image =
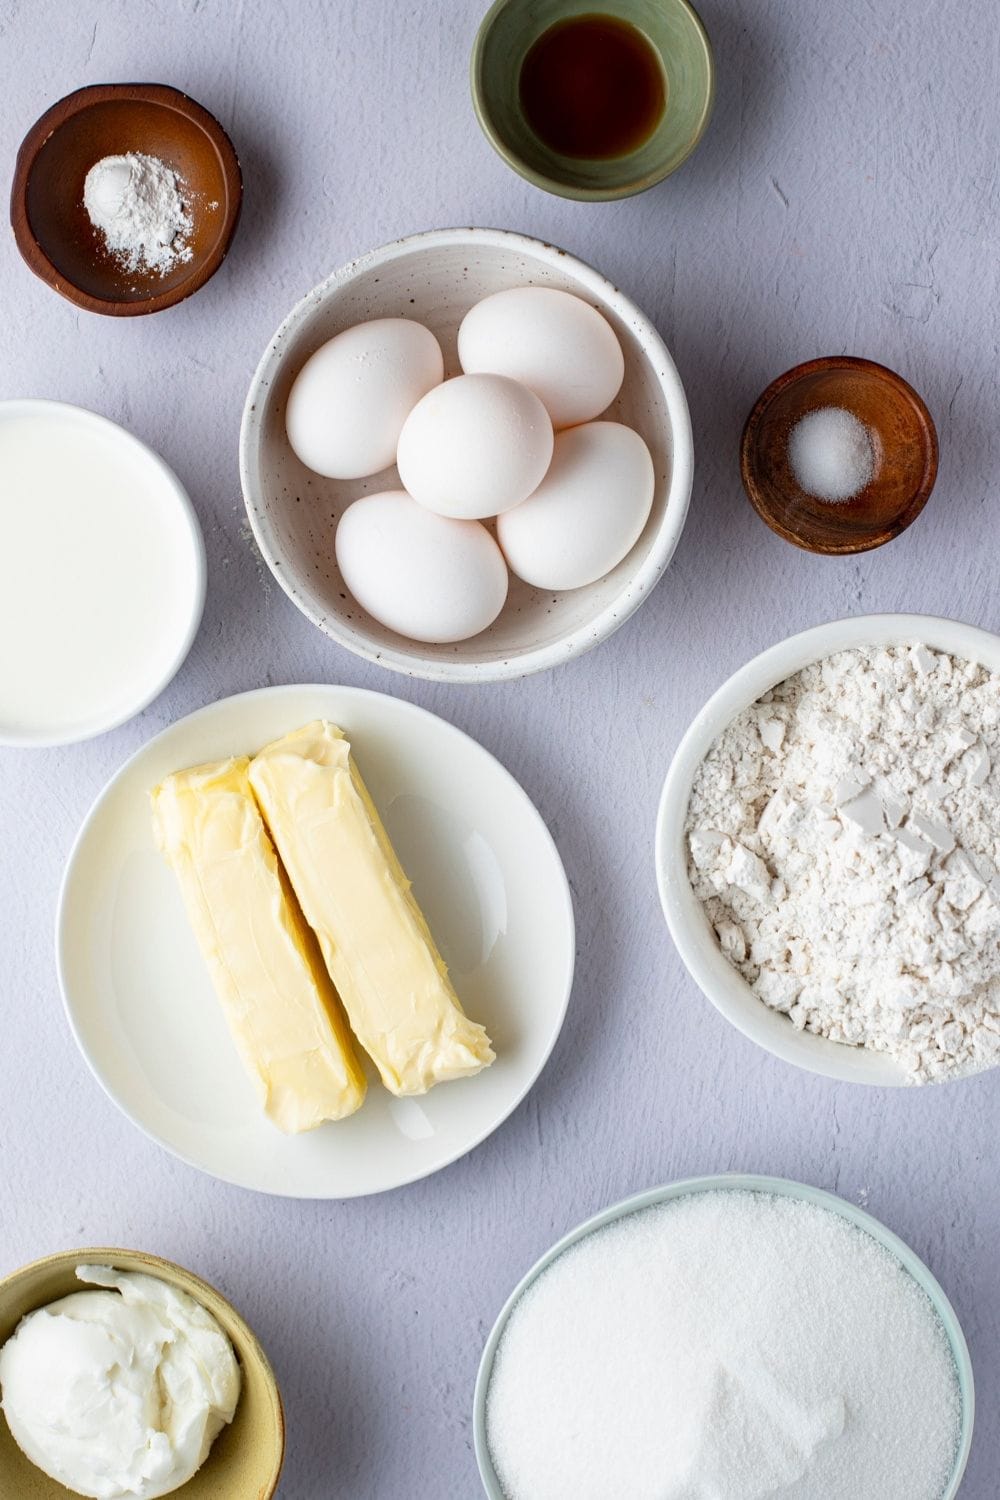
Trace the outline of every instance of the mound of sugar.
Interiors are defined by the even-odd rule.
[[[853,413],[842,408],[826,407],[810,412],[795,425],[789,437],[789,461],[796,481],[807,494],[829,502],[841,502],[854,498],[869,483],[874,471],[874,453],[870,431]]]
[[[720,1190],[687,1196],[620,1220],[569,1249],[544,1272],[515,1306],[501,1340],[487,1396],[487,1436],[494,1467],[509,1500],[767,1500],[941,1500],[954,1462],[961,1421],[956,1369],[944,1329],[925,1293],[887,1250],[835,1213],[801,1201],[755,1192]]]

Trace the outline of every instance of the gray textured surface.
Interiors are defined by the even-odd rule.
[[[963,1498],[994,1500],[1000,1463],[998,1283],[1000,1080],[994,1076],[934,1092],[868,1093],[801,1075],[755,1051],[709,1008],[680,969],[659,915],[651,862],[657,790],[675,742],[710,690],[749,654],[792,631],[840,614],[899,608],[951,614],[997,628],[994,588],[1000,61],[993,8],[908,0],[705,0],[702,11],[719,53],[718,112],[700,151],[674,180],[636,201],[593,208],[549,199],[509,174],[478,134],[467,97],[466,60],[483,0],[264,0],[72,5],[66,0],[0,0],[1,156],[9,172],[21,133],[52,100],[86,82],[151,78],[182,86],[219,115],[239,145],[247,180],[246,216],[227,267],[189,304],[153,318],[119,322],[78,314],[27,273],[9,237],[0,240],[0,396],[41,395],[83,403],[123,422],[161,451],[190,488],[209,542],[209,603],[199,640],[173,687],[136,722],[85,747],[0,756],[3,1174],[0,1196],[0,1270],[71,1243],[118,1240],[173,1256],[220,1284],[249,1316],[274,1358],[288,1404],[290,1449],[282,1495],[292,1500],[468,1500],[478,1491],[469,1430],[472,1383],[484,1334],[510,1285],[558,1233],[619,1196],[680,1175],[736,1168],[796,1176],[865,1202],[929,1261],[954,1299],[969,1335],[981,1396],[978,1435]],[[59,874],[79,820],[106,778],[151,732],[216,695],[286,680],[337,680],[392,691],[432,708],[482,740],[522,781],[554,829],[576,892],[580,940],[578,981],[562,1040],[532,1097],[488,1144],[440,1176],[390,1196],[338,1206],[267,1201],[204,1179],[147,1143],[107,1102],[79,1059],[58,1003],[50,940]],[[692,514],[671,571],[639,615],[605,647],[556,673],[497,689],[437,689],[388,677],[330,646],[263,577],[242,531],[235,445],[244,390],[266,338],[299,295],[354,253],[404,232],[455,222],[513,226],[568,246],[614,277],[657,321],[676,357],[692,403],[698,464]],[[939,424],[943,458],[938,489],[920,522],[888,549],[857,560],[816,560],[772,538],[743,500],[735,462],[740,423],[760,388],[794,361],[841,350],[893,364],[923,392]]]

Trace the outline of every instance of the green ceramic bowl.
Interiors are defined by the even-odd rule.
[[[691,154],[707,127],[714,99],[714,64],[711,44],[700,18],[688,0],[495,0],[477,34],[471,61],[471,89],[477,117],[491,144],[515,171],[540,188],[565,197],[592,201],[617,199],[644,191],[674,172]],[[590,160],[563,156],[548,148],[529,127],[520,105],[519,80],[525,56],[539,36],[555,23],[574,16],[604,14],[630,23],[641,31],[659,55],[666,81],[666,109],[654,133],[638,148],[623,156]]]
[[[953,1500],[959,1490],[971,1448],[975,1404],[973,1374],[968,1348],[956,1314],[943,1290],[929,1270],[903,1241],[869,1214],[829,1192],[789,1180],[756,1175],[726,1174],[685,1180],[641,1193],[610,1207],[577,1227],[552,1247],[529,1271],[504,1304],[485,1346],[478,1373],[474,1397],[474,1445],[482,1483],[489,1500],[506,1500],[490,1456],[486,1428],[486,1403],[496,1352],[513,1308],[530,1286],[565,1250],[614,1221],[672,1199],[712,1191],[746,1191],[782,1196],[804,1201],[836,1214],[866,1233],[888,1250],[924,1291],[943,1325],[955,1362],[961,1401],[961,1426],[953,1471],[941,1500]]]
[[[284,1454],[285,1436],[282,1403],[273,1371],[254,1333],[227,1300],[209,1284],[175,1264],[146,1253],[115,1248],[89,1248],[57,1253],[18,1269],[0,1281],[0,1344],[5,1343],[25,1315],[70,1293],[85,1289],[74,1275],[78,1264],[109,1265],[116,1269],[153,1275],[191,1296],[214,1316],[231,1340],[242,1368],[242,1390],[233,1423],[221,1432],[197,1476],[173,1492],[177,1500],[267,1500],[276,1493]],[[0,1495],[11,1500],[70,1500],[71,1492],[30,1463],[17,1446],[3,1417],[0,1413]]]

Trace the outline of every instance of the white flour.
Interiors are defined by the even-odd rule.
[[[975,665],[916,645],[845,651],[796,673],[736,718],[715,743],[696,776],[688,812],[689,875],[728,958],[767,1005],[788,1015],[793,1025],[832,1039],[889,1053],[902,1063],[915,1083],[1000,1064],[1000,678]]]
[[[102,234],[109,250],[128,272],[151,271],[162,275],[181,262],[189,261],[193,253],[187,239],[193,222],[181,196],[178,176],[160,159],[137,153],[105,157],[88,170],[84,188],[84,205],[94,227]]]
[[[960,1409],[954,1362],[939,1319],[919,1286],[875,1240],[824,1208],[768,1194],[725,1190],[695,1194],[620,1220],[561,1254],[516,1304],[502,1337],[487,1395],[487,1441],[506,1500],[864,1500],[941,1500],[956,1456]]]

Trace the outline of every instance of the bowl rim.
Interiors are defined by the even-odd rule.
[[[710,123],[714,108],[716,88],[716,75],[714,51],[707,29],[691,0],[668,0],[669,4],[682,13],[691,25],[693,34],[701,43],[705,69],[705,92],[698,123],[679,157],[670,165],[654,168],[631,181],[615,186],[587,187],[571,184],[533,167],[510,146],[495,126],[492,112],[487,104],[483,79],[485,43],[499,16],[514,0],[494,0],[477,30],[470,59],[469,73],[472,102],[477,121],[493,149],[512,170],[535,187],[560,197],[583,202],[616,201],[644,192],[669,177],[685,164],[700,143]]]
[[[784,540],[814,555],[847,556],[873,550],[895,539],[915,521],[924,508],[936,484],[939,461],[939,447],[936,426],[925,401],[911,384],[892,368],[864,357],[847,355],[820,356],[792,367],[774,378],[757,399],[748,415],[741,434],[739,451],[741,480],[748,500],[757,514],[773,532]],[[783,524],[766,503],[751,463],[751,452],[764,415],[775,399],[800,381],[826,372],[847,369],[866,374],[882,385],[889,385],[906,400],[916,415],[924,440],[924,469],[921,481],[907,505],[890,525],[869,537],[818,548],[807,543],[793,530]]]
[[[89,1246],[76,1250],[57,1251],[31,1261],[0,1277],[0,1297],[17,1288],[19,1282],[44,1269],[74,1268],[79,1264],[108,1265],[113,1269],[133,1269],[119,1265],[122,1259],[140,1262],[144,1274],[155,1275],[186,1292],[210,1312],[209,1302],[216,1300],[224,1305],[238,1332],[240,1340],[252,1351],[261,1368],[269,1399],[274,1431],[273,1458],[270,1474],[257,1500],[270,1500],[277,1492],[286,1452],[287,1434],[283,1399],[273,1367],[256,1333],[227,1296],[204,1278],[180,1264],[151,1252],[120,1247]],[[29,1308],[20,1318],[37,1309]]]
[[[13,733],[0,727],[0,748],[37,749],[81,743],[109,732],[136,718],[161,694],[175,677],[192,649],[202,621],[207,593],[207,557],[204,536],[191,498],[178,476],[162,456],[129,429],[102,414],[72,403],[44,398],[25,397],[0,400],[0,419],[20,413],[66,414],[114,434],[114,440],[132,445],[170,490],[175,509],[176,521],[192,548],[191,582],[192,588],[191,609],[184,629],[164,670],[133,703],[109,716],[95,718],[70,732]]]
[[[688,973],[708,1001],[744,1036],[777,1058],[812,1073],[840,1081],[882,1087],[913,1087],[901,1066],[886,1055],[795,1030],[787,1018],[767,1008],[723,955],[688,878],[684,828],[694,776],[711,746],[732,720],[772,687],[808,665],[840,651],[868,646],[920,643],[1000,671],[1000,635],[946,617],[909,613],[879,613],[840,618],[789,636],[744,663],[717,688],[691,722],[674,753],[661,792],[655,831],[655,867],[661,906],[671,937]],[[960,1083],[973,1074],[946,1077],[938,1083]]]
[[[33,273],[72,304],[87,311],[103,315],[121,317],[144,316],[178,304],[199,290],[219,269],[228,252],[240,218],[243,192],[242,170],[234,144],[218,119],[191,97],[171,85],[152,83],[108,83],[87,85],[69,93],[50,105],[25,134],[17,153],[10,194],[10,221],[19,253]],[[214,147],[227,184],[227,199],[217,242],[211,253],[192,265],[190,273],[172,288],[135,301],[121,301],[98,297],[75,284],[52,262],[31,226],[27,201],[29,181],[40,151],[52,135],[69,120],[94,106],[115,101],[152,103],[182,115],[200,128]]]
[[[944,1328],[955,1363],[962,1405],[960,1435],[952,1476],[941,1500],[955,1500],[971,1453],[975,1413],[975,1384],[968,1344],[953,1305],[932,1272],[910,1246],[874,1216],[830,1191],[791,1179],[749,1173],[724,1173],[681,1179],[627,1197],[593,1215],[565,1234],[532,1265],[505,1301],[488,1336],[478,1368],[473,1401],[473,1442],[481,1483],[489,1500],[507,1500],[493,1467],[486,1432],[486,1404],[497,1348],[515,1305],[541,1274],[566,1250],[611,1223],[667,1201],[710,1191],[747,1191],[807,1202],[832,1212],[871,1236],[894,1256],[927,1295]]]
[[[371,250],[340,267],[297,302],[272,335],[252,377],[243,410],[239,449],[240,479],[248,521],[258,547],[273,576],[302,614],[338,645],[369,661],[411,678],[450,683],[513,681],[579,656],[615,633],[643,603],[666,569],[679,542],[688,513],[693,483],[693,439],[688,403],[677,367],[662,337],[648,317],[601,273],[569,252],[517,231],[469,226],[427,230],[405,236]],[[469,661],[458,658],[440,661],[422,658],[400,638],[400,646],[373,644],[361,632],[343,627],[338,619],[309,609],[296,591],[279,548],[271,543],[263,500],[252,472],[260,455],[264,409],[274,377],[283,364],[288,337],[319,307],[332,300],[344,286],[376,267],[401,259],[416,251],[481,244],[528,255],[575,278],[581,293],[596,298],[631,328],[652,368],[666,405],[670,434],[670,468],[663,518],[653,536],[649,552],[618,593],[595,617],[555,644],[530,647],[503,660]]]

